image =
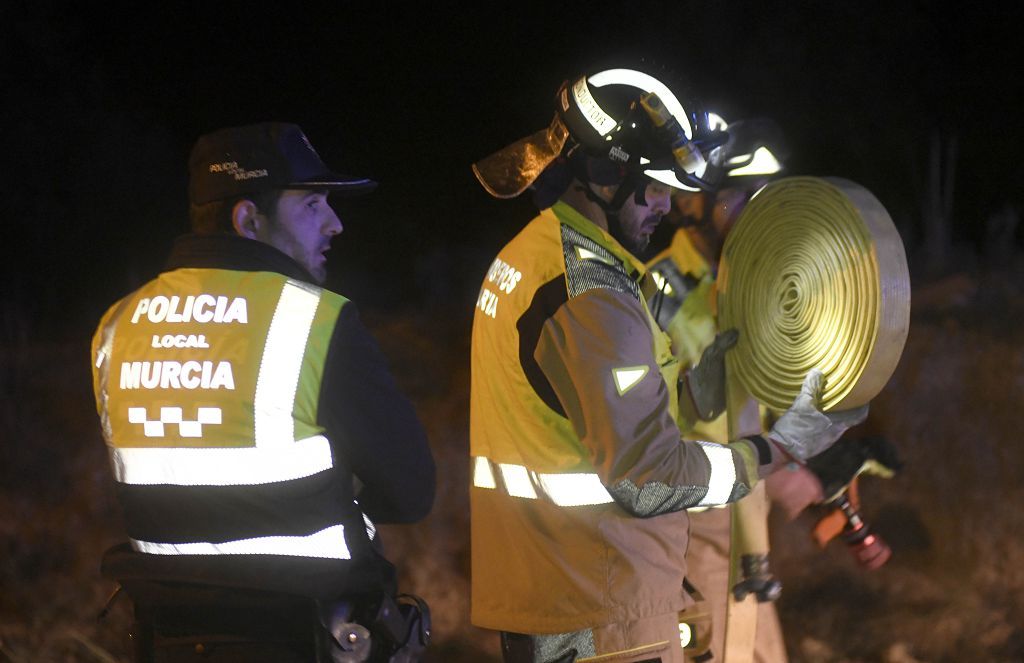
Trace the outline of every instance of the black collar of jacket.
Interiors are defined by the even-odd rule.
[[[223,269],[242,271],[268,271],[315,284],[314,278],[297,262],[282,252],[268,244],[236,235],[221,234],[215,235],[187,234],[176,238],[166,264],[166,269],[191,268]]]

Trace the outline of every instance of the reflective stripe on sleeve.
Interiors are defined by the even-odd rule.
[[[726,446],[709,442],[702,441],[698,443],[710,462],[711,468],[711,474],[706,495],[696,506],[712,506],[726,503],[731,495],[736,481],[736,472],[733,452]]]
[[[545,493],[559,506],[578,506],[610,503],[612,498],[596,473],[573,473],[571,474],[541,474],[537,476]]]
[[[493,465],[497,465],[506,493],[514,497],[538,500],[538,492],[558,506],[583,506],[612,503],[613,499],[596,473],[536,473],[521,465],[502,463],[493,464],[487,457],[478,456],[473,458],[473,487],[492,489],[498,488]],[[706,495],[695,507],[717,506],[728,503],[736,481],[736,469],[732,450],[723,445],[703,441],[698,443],[710,463],[711,471]]]
[[[496,464],[504,486],[504,491],[511,496],[528,499],[538,499],[540,494],[558,506],[585,506],[611,503],[613,500],[597,474],[593,473],[536,473],[521,465],[504,463]],[[481,456],[473,457],[473,487],[495,490],[498,486],[491,460]]]
[[[478,456],[474,458],[473,477],[473,485],[477,487],[483,488],[496,489],[496,481],[489,461],[483,457]]]
[[[200,485],[254,485],[302,478],[333,468],[330,444],[324,436],[319,435],[295,442],[288,446],[276,445],[269,448],[198,448],[108,447],[115,480],[126,484],[149,485],[159,484],[195,486]]]
[[[508,464],[499,464],[500,472],[508,494],[515,497],[520,497],[532,499],[536,499],[537,495],[531,481],[530,473],[526,467],[520,465]]]
[[[339,524],[327,528],[307,536],[271,536],[215,543],[201,542],[170,544],[149,542],[132,539],[131,543],[134,549],[144,553],[162,555],[237,555],[254,554],[283,555],[332,559],[352,559],[344,535],[344,526]]]

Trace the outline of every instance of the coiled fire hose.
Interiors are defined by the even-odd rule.
[[[747,204],[726,240],[717,277],[719,330],[735,328],[741,332],[736,346],[726,355],[730,439],[760,430],[742,421],[742,412],[750,409],[750,395],[778,414],[791,406],[809,369],[820,368],[826,378],[820,406],[825,410],[854,408],[873,399],[890,378],[902,353],[909,327],[910,292],[908,268],[902,242],[886,210],[870,192],[853,182],[836,178],[793,177],[770,183]],[[767,503],[762,482],[751,495],[735,504],[731,516],[730,574],[724,649],[724,663],[753,662],[757,622],[756,598],[737,591],[758,580],[771,581],[768,563]],[[763,577],[751,573],[751,567],[763,563]],[[774,597],[757,595],[758,601]]]
[[[910,296],[909,274],[902,242],[886,210],[870,192],[855,183],[839,178],[793,177],[772,182],[748,203],[725,241],[718,278],[719,329],[739,329],[739,341],[729,354],[731,369],[752,396],[778,414],[791,406],[809,369],[818,367],[826,378],[820,406],[825,410],[844,410],[862,405],[878,394],[892,375],[903,349],[909,326]]]

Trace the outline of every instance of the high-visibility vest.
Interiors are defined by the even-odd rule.
[[[341,495],[351,495],[351,487],[322,490],[336,480],[331,445],[316,417],[327,350],[339,313],[348,300],[339,295],[277,273],[185,268],[163,273],[107,310],[93,339],[93,378],[98,409],[133,548],[156,555],[280,555],[339,560],[351,559],[354,538],[365,543],[367,532],[357,507],[331,503]],[[186,523],[175,512],[176,507],[203,513]]]
[[[472,531],[472,619],[477,626],[526,633],[568,632],[592,626],[678,611],[690,601],[682,592],[688,516],[680,510],[649,518],[635,518],[612,500],[579,436],[553,392],[530,365],[537,325],[547,318],[534,311],[554,311],[578,290],[604,286],[636,298],[648,317],[653,366],[623,368],[608,386],[623,393],[650,371],[660,371],[668,392],[674,400],[678,371],[667,337],[647,313],[639,282],[645,268],[606,233],[563,202],[545,210],[502,250],[484,279],[474,319],[470,427]],[[704,487],[708,504],[726,501],[737,487],[736,460],[727,446],[699,445],[710,466]],[[669,402],[669,415],[675,416],[675,403]]]

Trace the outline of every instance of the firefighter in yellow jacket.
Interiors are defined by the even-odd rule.
[[[383,356],[348,299],[322,287],[330,242],[343,228],[327,194],[358,195],[374,189],[373,181],[328,170],[298,126],[273,122],[219,130],[199,138],[189,159],[192,233],[177,239],[164,272],[112,306],[101,321],[92,345],[95,396],[130,543],[107,554],[103,569],[132,591],[137,604],[170,600],[153,587],[196,587],[177,600],[193,618],[188,627],[208,635],[246,624],[249,634],[270,638],[262,645],[220,643],[219,648],[243,647],[232,660],[313,660],[312,642],[289,643],[283,636],[288,618],[309,619],[301,610],[257,624],[231,610],[202,609],[210,596],[224,594],[235,604],[254,591],[311,599],[325,607],[362,597],[395,594],[395,570],[382,554],[374,522],[414,522],[428,514],[434,495],[434,463],[421,425],[409,401],[397,389]],[[168,642],[160,660],[175,660],[170,652],[190,644]],[[296,626],[312,634],[313,622]]]
[[[768,434],[722,444],[683,441],[676,420],[679,413],[721,408],[724,401],[722,356],[735,340],[735,332],[720,335],[695,368],[681,375],[667,336],[659,330],[645,302],[655,287],[638,255],[669,205],[671,188],[700,188],[707,152],[726,137],[709,131],[706,117],[653,76],[633,69],[608,69],[565,82],[556,95],[556,114],[550,126],[473,165],[484,188],[497,197],[513,197],[531,188],[541,213],[501,250],[483,279],[473,323],[471,404],[472,618],[475,625],[500,631],[506,661],[683,661],[679,614],[692,602],[683,587],[689,507],[724,503],[744,497],[755,482],[794,458],[803,459],[829,446],[867,411],[822,414],[816,407],[821,373],[809,373],[802,394]]]
[[[703,179],[709,189],[700,192],[676,191],[667,218],[674,228],[669,245],[649,260],[648,267],[658,289],[647,302],[658,324],[672,339],[673,353],[684,367],[698,363],[702,352],[714,342],[717,326],[715,279],[724,240],[750,199],[784,171],[788,150],[780,128],[769,118],[744,119],[728,124],[716,116],[712,124],[728,130],[728,140],[711,151]],[[835,485],[846,485],[862,471],[889,477],[898,464],[894,450],[881,438],[868,443],[846,438],[824,455],[816,457],[807,465],[793,463],[767,478],[767,493],[773,504],[791,520],[809,506],[834,495]],[[718,508],[690,510],[690,535],[686,558],[689,575],[705,600],[711,620],[710,660],[721,660],[725,640],[731,534],[729,505]],[[783,663],[787,658],[783,636],[773,601],[767,600],[758,604],[754,661],[761,663]],[[678,420],[684,439],[726,442],[728,438],[725,414],[721,416]],[[761,420],[765,430],[771,427],[770,415],[761,407]]]
[[[714,282],[723,240],[749,199],[783,170],[786,151],[779,127],[769,119],[740,120],[727,125],[719,118],[716,124],[728,130],[729,139],[710,153],[704,179],[712,190],[698,192],[678,191],[673,197],[673,207],[666,219],[676,228],[667,247],[647,263],[658,288],[648,304],[659,325],[672,339],[673,353],[685,367],[697,363],[704,349],[713,343],[717,330]],[[686,556],[689,576],[706,601],[712,625],[708,650],[719,660],[724,650],[726,607],[729,590],[730,513],[728,508],[694,509],[690,513],[690,538]],[[796,512],[823,497],[818,483],[809,470],[794,464],[768,478],[768,487],[784,485],[787,512]],[[765,663],[783,663],[787,658],[774,602],[759,603],[754,658]],[[728,438],[725,414],[710,420],[679,420],[680,428],[685,439],[725,442]]]

